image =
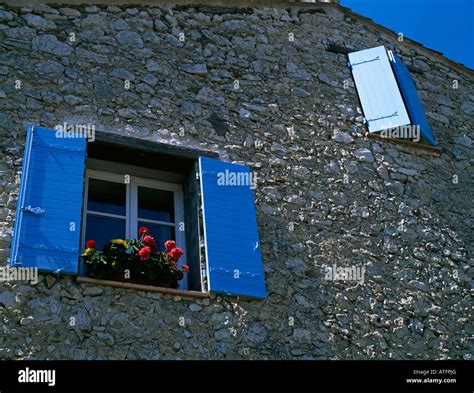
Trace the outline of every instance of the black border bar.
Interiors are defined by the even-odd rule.
[[[291,393],[304,392],[414,392],[470,392],[474,392],[473,362],[467,361],[186,361],[0,361],[0,393],[23,392],[91,392],[134,392],[204,392],[208,393],[239,392],[287,392]],[[19,383],[19,372],[27,369],[32,370],[55,370],[55,386],[50,386],[46,383]],[[428,382],[435,379],[455,379],[457,382],[443,383]],[[407,383],[408,378],[425,380],[425,382]]]

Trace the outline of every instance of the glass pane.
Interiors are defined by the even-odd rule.
[[[138,217],[153,220],[168,222],[174,222],[174,196],[173,192],[149,188],[143,187],[138,187]]]
[[[125,219],[112,218],[92,215],[88,213],[86,224],[86,240],[95,240],[97,244],[97,250],[102,250],[104,245],[113,239],[125,239]]]
[[[88,210],[120,215],[125,215],[126,205],[126,185],[124,184],[101,180],[89,178],[88,203]]]
[[[147,227],[150,231],[150,235],[155,238],[158,245],[158,249],[161,251],[165,251],[164,243],[168,240],[175,240],[175,228],[170,226],[155,224],[148,223],[144,222],[138,222],[138,228],[143,227]]]

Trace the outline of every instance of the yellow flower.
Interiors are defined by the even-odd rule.
[[[94,252],[94,249],[92,248],[87,248],[82,256],[88,256]]]
[[[122,239],[113,239],[111,244],[122,245],[126,248],[130,247],[129,246],[129,242],[126,241]]]

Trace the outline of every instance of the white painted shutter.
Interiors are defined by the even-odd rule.
[[[377,132],[382,130],[410,124],[410,119],[401,94],[388,57],[387,52],[384,46],[381,46],[373,48],[367,49],[348,54],[349,62],[366,121],[370,132]]]

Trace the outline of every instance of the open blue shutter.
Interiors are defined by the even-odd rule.
[[[423,107],[417,94],[415,85],[408,69],[396,55],[392,54],[391,59],[391,63],[408,111],[411,120],[411,124],[420,127],[420,132],[425,141],[433,145],[437,143],[424,112]]]
[[[410,124],[410,120],[393,72],[384,46],[377,47],[354,52],[348,54],[349,62],[366,121],[370,132],[377,132],[382,130]]]
[[[56,137],[56,131],[32,126],[28,131],[27,135],[15,224],[10,257],[10,266],[21,267],[36,267],[41,271],[61,273],[77,274],[78,270],[79,246],[86,148],[86,139],[77,137],[65,138]]]
[[[245,297],[258,298],[265,298],[266,294],[255,208],[252,189],[249,184],[243,185],[237,185],[243,183],[242,179],[250,179],[250,168],[204,157],[200,157],[199,161],[202,202],[208,276],[208,290],[213,292]]]

